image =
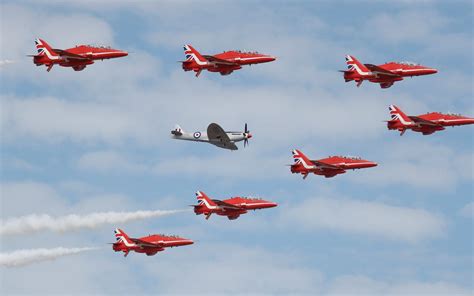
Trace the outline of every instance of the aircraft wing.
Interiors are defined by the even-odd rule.
[[[144,241],[139,239],[131,239],[132,241],[140,247],[143,248],[147,247],[152,248],[160,248],[164,246],[161,244],[157,244],[149,242]]]
[[[389,78],[392,77],[399,77],[401,76],[397,74],[372,64],[364,64],[370,71],[382,78],[385,77]]]
[[[215,203],[220,207],[225,209],[234,210],[241,210],[242,208],[238,206],[230,204],[220,200],[211,200]]]
[[[74,54],[67,51],[66,51],[59,49],[53,49],[54,52],[69,60],[77,60],[79,61],[90,60],[89,58],[81,56],[81,55]]]
[[[320,161],[316,160],[311,160],[312,163],[322,169],[329,170],[341,170],[341,168],[337,166]]]
[[[234,66],[238,65],[237,63],[228,61],[223,59],[217,58],[213,56],[208,55],[204,55],[202,56],[208,60],[208,61],[217,65],[226,66]]]
[[[421,117],[413,116],[408,116],[412,121],[420,125],[431,127],[436,127],[440,126],[440,125],[432,121],[420,118]]]
[[[212,144],[218,147],[226,149],[234,150],[238,150],[238,147],[234,144],[236,143],[230,142],[226,143],[216,142],[209,142]]]
[[[233,150],[237,150],[238,149],[236,145],[232,142],[225,131],[219,125],[215,123],[210,123],[207,129],[207,134],[211,144],[213,144],[219,147]]]

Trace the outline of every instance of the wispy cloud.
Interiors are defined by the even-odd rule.
[[[36,232],[46,230],[57,232],[63,232],[76,230],[84,228],[92,229],[104,224],[109,224],[124,223],[132,221],[165,216],[187,211],[187,210],[157,210],[153,211],[118,212],[101,212],[84,215],[75,215],[75,214],[57,217],[53,217],[45,214],[36,214],[9,219],[5,221],[0,221],[0,235],[6,235],[23,234]]]
[[[19,250],[8,253],[0,253],[0,266],[9,267],[17,267],[29,265],[34,263],[38,263],[44,261],[48,261],[55,260],[61,257],[78,254],[83,252],[95,250],[100,249],[96,247],[68,248],[57,247],[58,248],[46,249],[31,249]]]
[[[115,151],[98,151],[94,152],[88,153],[80,157],[77,164],[80,169],[89,169],[102,172],[109,172],[113,171],[123,173],[131,173],[144,172],[151,169],[144,164],[135,163],[126,158],[125,156]]]
[[[474,202],[469,202],[471,203],[466,204],[459,212],[460,215],[467,218],[474,218]]]
[[[469,290],[451,282],[440,281],[436,282],[425,282],[412,280],[402,281],[384,281],[360,275],[344,275],[336,278],[328,284],[329,286],[326,292],[329,295],[471,295]]]
[[[311,230],[325,229],[345,233],[360,234],[392,240],[404,241],[412,243],[441,236],[446,228],[446,221],[441,217],[422,209],[394,206],[378,202],[361,201],[337,198],[315,198],[306,201],[295,206],[284,212],[283,218],[293,224],[297,224],[299,228]]]

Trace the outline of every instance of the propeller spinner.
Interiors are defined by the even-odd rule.
[[[249,139],[253,136],[250,133],[250,131],[248,129],[247,123],[245,123],[244,134],[244,146],[245,148],[248,144],[248,139]]]

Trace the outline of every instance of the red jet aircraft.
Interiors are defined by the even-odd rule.
[[[354,80],[357,84],[358,88],[364,80],[380,84],[381,88],[388,88],[392,86],[394,82],[403,80],[403,77],[408,77],[433,74],[437,73],[437,70],[411,62],[390,62],[382,65],[364,64],[360,63],[355,57],[348,55],[345,57],[348,70],[341,70],[344,74],[344,78],[346,82]]]
[[[240,197],[235,197],[221,201],[222,200],[211,199],[204,193],[202,191],[198,191],[196,194],[198,202],[198,205],[194,205],[194,211],[197,215],[204,214],[208,220],[212,213],[223,216],[227,216],[229,220],[234,220],[238,218],[241,214],[245,214],[249,210],[254,210],[274,207],[278,204],[261,199]]]
[[[474,118],[465,117],[458,114],[445,114],[437,112],[428,113],[423,115],[415,116],[408,116],[404,113],[395,105],[390,105],[389,108],[391,116],[391,120],[387,121],[387,126],[389,130],[397,130],[401,132],[400,136],[404,134],[407,129],[410,129],[416,132],[420,132],[424,135],[429,135],[437,131],[444,130],[446,126],[453,126],[474,124]]]
[[[343,174],[349,169],[353,170],[357,169],[373,167],[377,166],[377,163],[369,161],[356,157],[334,156],[318,160],[311,160],[299,150],[293,150],[292,152],[295,163],[291,167],[291,173],[298,173],[302,174],[304,180],[311,173],[318,175],[323,175],[327,178],[331,178],[339,174]]]
[[[124,256],[126,257],[130,251],[134,251],[138,253],[144,253],[148,256],[154,256],[157,252],[164,251],[164,248],[181,246],[193,244],[193,240],[186,239],[176,236],[157,235],[157,234],[139,238],[131,238],[122,230],[117,228],[114,232],[117,242],[113,243],[113,250],[116,252],[124,251]]]
[[[48,73],[55,64],[65,67],[71,67],[76,71],[82,71],[86,66],[94,63],[94,60],[100,60],[123,57],[128,55],[128,53],[124,51],[113,49],[109,47],[85,45],[79,45],[73,48],[63,50],[59,49],[54,49],[43,40],[38,38],[35,42],[38,53],[37,55],[32,55],[34,64],[37,66],[46,65]]]
[[[242,65],[249,65],[270,62],[274,61],[276,58],[272,56],[262,54],[255,52],[229,51],[214,55],[202,55],[190,45],[185,45],[184,49],[186,60],[182,62],[183,71],[195,71],[198,78],[202,70],[207,70],[211,72],[218,72],[222,75],[230,75],[234,70],[238,70],[242,68]]]

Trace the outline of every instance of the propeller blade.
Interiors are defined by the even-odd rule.
[[[247,124],[246,122],[245,124],[245,128],[244,129],[245,133],[248,133]]]

